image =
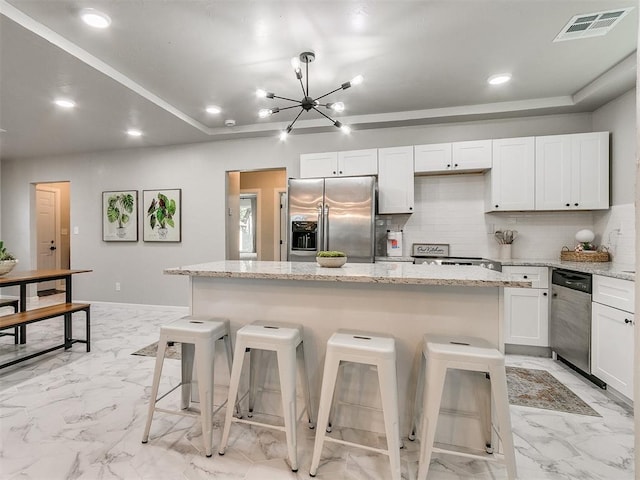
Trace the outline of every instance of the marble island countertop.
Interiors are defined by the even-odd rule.
[[[618,264],[611,262],[577,262],[563,261],[556,259],[512,259],[510,260],[500,260],[503,266],[536,266],[566,269],[586,273],[594,274],[626,280],[635,281],[635,266]]]
[[[240,261],[219,261],[166,269],[163,273],[171,275],[184,275],[198,277],[237,278],[287,280],[325,281],[369,283],[483,287],[531,287],[531,282],[511,280],[506,274],[475,266],[446,266],[414,265],[410,263],[386,263],[364,264],[348,263],[339,268],[327,268],[318,266],[315,262]]]

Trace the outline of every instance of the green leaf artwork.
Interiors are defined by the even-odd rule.
[[[108,199],[107,213],[107,218],[110,223],[113,223],[117,222],[119,228],[123,228],[129,221],[134,209],[134,199],[133,195],[126,193],[121,193],[119,194],[111,195]]]

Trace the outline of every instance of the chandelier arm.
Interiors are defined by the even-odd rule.
[[[305,77],[306,83],[306,88],[305,97],[309,96],[309,76],[308,71],[309,65],[309,61],[308,61],[305,63],[306,67],[306,79]],[[303,91],[305,90],[303,87]]]
[[[306,97],[307,95],[306,91],[305,93],[305,88],[302,80],[300,77],[299,82],[303,93],[303,97]]]
[[[295,118],[289,125],[287,129],[288,130],[292,129],[293,126],[303,112],[304,110],[301,108],[300,112],[298,114]]]
[[[323,116],[329,120],[333,123],[335,124],[335,120],[332,119],[332,118],[325,114],[321,111],[316,108],[317,107],[312,107],[313,109],[314,110],[319,113]]]
[[[342,87],[339,87],[323,95],[318,97],[315,99],[316,101],[325,97],[340,90],[342,90]]]
[[[281,108],[279,108],[279,111],[281,111],[293,108],[300,108],[300,105],[294,105],[290,106]]]
[[[275,95],[274,94],[273,98],[276,98],[293,102],[300,104],[301,104],[300,100],[291,99],[286,97],[283,97]]]

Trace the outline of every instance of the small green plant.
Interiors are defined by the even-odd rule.
[[[15,258],[12,254],[8,252],[4,246],[4,242],[0,240],[0,261],[11,260],[15,260]]]
[[[129,222],[131,213],[133,212],[134,206],[134,199],[133,195],[123,193],[110,196],[108,199],[107,218],[110,223],[118,222],[118,227],[123,228],[124,224]]]
[[[319,257],[344,257],[347,255],[343,252],[339,251],[319,251],[316,256]]]
[[[159,228],[166,229],[167,224],[174,229],[175,225],[173,218],[176,212],[176,203],[174,199],[170,199],[162,193],[158,193],[157,198],[152,199],[152,201],[148,209],[147,214],[150,218],[149,219],[151,228],[154,229],[157,224]]]

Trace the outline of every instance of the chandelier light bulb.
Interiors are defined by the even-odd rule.
[[[264,118],[268,117],[273,113],[271,110],[267,109],[261,109],[258,113],[258,114],[260,118]]]
[[[261,89],[257,89],[256,92],[256,96],[259,98],[266,98],[267,94],[267,93],[265,90]]]
[[[351,128],[347,125],[342,125],[340,128],[343,133],[346,134],[350,134],[351,132]]]
[[[289,134],[285,131],[282,131],[280,134],[279,138],[281,141],[285,141],[287,139],[288,135]]]
[[[295,72],[296,71],[300,70],[300,59],[297,57],[293,57],[291,60],[291,65]]]
[[[345,108],[344,103],[342,102],[337,102],[329,104],[328,103],[328,107],[336,112],[343,112]]]
[[[360,84],[363,82],[364,78],[362,75],[357,75],[357,76],[353,78],[350,82],[351,86],[355,86]]]

